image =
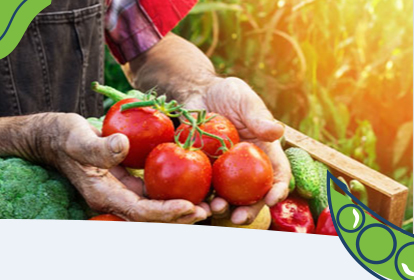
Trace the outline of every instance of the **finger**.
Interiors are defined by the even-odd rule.
[[[272,142],[282,137],[284,133],[284,124],[274,119],[272,115],[268,110],[262,100],[257,96],[250,96],[248,101],[244,102],[245,103],[244,108],[243,121],[251,133],[260,140],[267,142]]]
[[[240,97],[239,101],[240,107],[240,117],[251,133],[261,141],[272,142],[280,138],[284,133],[284,126],[281,122],[276,121],[262,100],[250,87],[250,86],[240,79],[232,78],[227,78],[226,80],[230,89],[237,90]]]
[[[262,200],[253,205],[249,206],[242,206],[235,209],[232,214],[231,219],[232,223],[239,225],[244,225],[251,224],[257,216],[258,214],[265,204],[266,203]]]
[[[222,198],[218,197],[217,197],[213,199],[210,204],[211,211],[213,216],[217,218],[223,218],[228,217],[230,212],[229,209],[229,205],[227,201]]]
[[[269,157],[271,161],[273,169],[274,175],[274,183],[272,188],[266,195],[264,200],[267,205],[271,207],[283,200],[288,196],[289,192],[289,183],[291,175],[291,171],[289,162],[283,150],[279,141],[276,141],[272,143],[261,143],[261,147],[266,153]]]
[[[264,202],[270,207],[271,207],[282,201],[286,199],[289,193],[289,185],[284,182],[277,182],[272,188],[265,197]]]
[[[92,209],[102,212],[115,214],[130,221],[151,222],[172,222],[183,216],[195,213],[195,207],[191,202],[184,200],[172,200],[166,201],[148,200],[141,197],[129,190],[107,170],[94,167],[87,167],[76,164],[69,164],[64,167],[64,172],[71,182],[75,185]]]
[[[148,200],[141,200],[140,203],[140,212],[137,218],[144,217],[144,220],[150,222],[159,222],[170,223],[175,222],[182,217],[185,216],[195,214],[199,207],[194,206],[191,202],[184,200],[170,200],[166,201]],[[195,217],[200,217],[200,213],[197,213]],[[202,210],[204,213],[206,211]]]
[[[115,166],[110,169],[111,174],[115,176],[122,184],[126,186],[126,188],[132,191],[138,195],[140,196],[144,196],[144,191],[145,187],[144,183],[142,179],[131,175],[124,167],[120,166]]]
[[[90,127],[96,135],[100,137],[102,135],[101,130],[100,132],[97,128],[90,124],[89,127],[90,125]]]
[[[207,218],[207,214],[206,210],[199,206],[196,206],[195,208],[195,212],[192,214],[181,217],[176,220],[175,223],[182,224],[193,224],[200,221],[204,220]]]
[[[207,204],[209,203],[203,202],[198,205],[198,206],[204,209],[207,214],[207,218],[208,217],[212,215],[212,212],[209,205]]]
[[[71,157],[82,164],[106,169],[120,164],[126,156],[129,150],[129,140],[124,134],[116,134],[106,137],[98,137],[94,131],[89,126],[83,126],[78,124],[77,128],[76,128],[71,131],[66,143],[66,151],[69,155]]]

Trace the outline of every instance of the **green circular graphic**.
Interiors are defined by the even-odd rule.
[[[401,248],[399,252],[397,253],[396,264],[398,267],[398,271],[400,275],[401,276],[405,278],[403,279],[414,279],[414,242],[411,242],[402,247]]]
[[[375,261],[379,261],[384,259],[388,257],[391,253],[393,249],[394,244],[393,239],[390,233],[385,229],[381,227],[371,227],[362,233],[360,241],[360,249],[362,254],[368,259]]]
[[[350,206],[345,207],[340,211],[339,216],[339,221],[338,221],[340,225],[344,230],[351,231],[356,231],[360,229],[364,220],[364,213],[357,207],[352,205],[348,205]]]

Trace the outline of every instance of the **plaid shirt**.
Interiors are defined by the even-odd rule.
[[[195,4],[198,0],[106,0],[105,33],[106,42],[115,57],[119,63],[124,64],[150,48],[177,25],[180,20],[183,19]]]

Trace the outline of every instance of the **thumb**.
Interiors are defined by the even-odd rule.
[[[100,168],[108,169],[121,163],[127,155],[129,150],[129,140],[125,135],[117,133],[106,137],[98,137],[92,130],[88,129],[87,131],[73,131],[68,139],[66,151],[70,157],[84,165],[94,166]]]
[[[262,100],[255,94],[254,96],[250,98],[247,102],[244,102],[245,106],[243,115],[245,124],[251,133],[260,140],[267,142],[272,142],[277,140],[283,136],[284,132],[284,124],[274,119],[272,115],[266,107]]]

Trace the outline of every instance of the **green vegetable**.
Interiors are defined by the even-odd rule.
[[[65,179],[55,172],[50,171],[19,158],[0,158],[0,219],[62,219],[83,220],[88,218],[88,212],[91,211],[86,205],[86,203],[73,186]]]
[[[328,167],[324,164],[320,162],[315,161],[314,164],[318,170],[319,177],[320,183],[320,191],[319,196],[318,194],[316,198],[310,200],[309,203],[310,208],[315,221],[317,221],[318,218],[321,212],[327,207],[328,207],[327,186],[327,175]]]
[[[294,178],[296,183],[296,187],[299,194],[300,195],[305,198],[308,199],[316,198],[320,191],[320,186],[319,175],[318,170],[314,164],[314,162],[310,155],[305,151],[299,148],[290,148],[285,151],[286,155],[289,160]]]
[[[368,205],[368,197],[366,188],[363,184],[356,180],[351,180],[350,183],[350,189],[352,193],[352,194],[356,195],[363,204]]]
[[[100,131],[102,130],[103,122],[103,121],[105,117],[106,116],[101,116],[103,117],[97,118],[92,117],[87,119],[87,120],[89,123],[90,124],[94,127]]]
[[[292,176],[289,183],[289,193],[293,192],[295,188],[296,185],[294,176],[292,174]]]

